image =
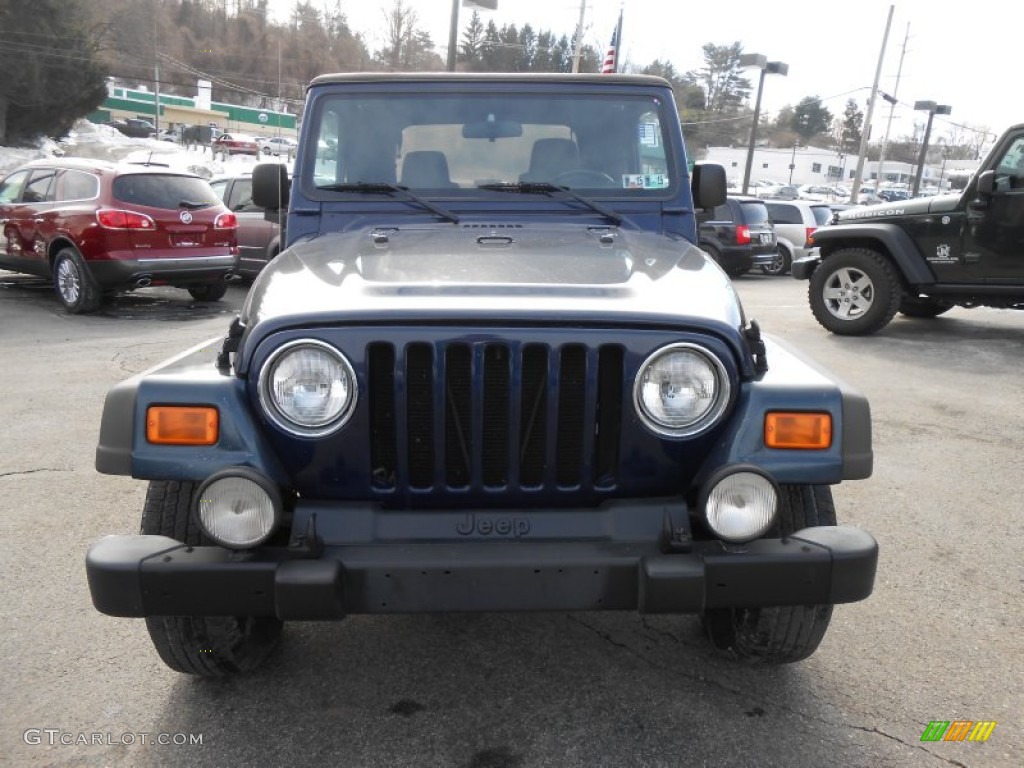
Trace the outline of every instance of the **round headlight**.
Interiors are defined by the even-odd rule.
[[[730,388],[728,376],[720,360],[696,345],[680,343],[662,348],[649,357],[641,367],[635,381],[634,397],[638,413],[646,425],[656,433],[672,437],[691,436],[710,426],[722,413],[728,403]]]
[[[235,549],[242,549],[258,546],[268,539],[276,528],[280,509],[280,494],[270,481],[257,473],[240,468],[216,474],[203,483],[197,495],[196,507],[199,524],[208,537],[223,546]]]
[[[325,435],[341,427],[352,413],[357,396],[355,375],[351,365],[341,353],[325,343],[313,340],[300,340],[282,346],[267,360],[260,373],[259,396],[265,412],[280,427],[295,434],[312,437]]]
[[[716,480],[712,480],[704,505],[705,518],[712,531],[726,541],[738,543],[749,541],[761,537],[772,525],[776,517],[779,497],[776,485],[769,477],[751,470],[732,471]]]

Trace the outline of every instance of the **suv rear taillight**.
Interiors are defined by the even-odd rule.
[[[816,227],[806,227],[806,236],[805,245],[813,245],[813,235],[816,230]]]
[[[238,224],[236,214],[229,212],[225,213],[221,213],[216,217],[214,225],[215,229],[237,229]]]
[[[749,225],[737,225],[736,230],[736,244],[748,244],[751,242],[750,229]]]
[[[116,209],[100,209],[95,213],[99,224],[105,228],[112,229],[119,229],[156,230],[155,221],[147,215],[131,211]]]

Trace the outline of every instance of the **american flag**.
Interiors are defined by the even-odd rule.
[[[602,74],[616,73],[617,64],[617,42],[619,31],[619,26],[617,25],[613,32],[608,50],[605,55],[601,69]],[[620,25],[621,23],[621,15],[620,17]]]

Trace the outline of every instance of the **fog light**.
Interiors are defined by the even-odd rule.
[[[774,480],[753,467],[732,467],[709,482],[703,506],[706,520],[713,533],[726,541],[740,543],[758,538],[770,529],[776,517],[779,499],[779,493]]]
[[[220,545],[234,549],[244,549],[260,545],[272,535],[280,518],[281,500],[279,491],[271,481],[256,472],[242,468],[236,468],[217,473],[206,480],[200,488],[195,503],[198,521],[205,534]]]

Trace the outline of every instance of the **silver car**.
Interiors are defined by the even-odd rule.
[[[779,200],[765,200],[769,215],[774,224],[778,246],[777,257],[769,264],[763,264],[759,267],[767,275],[782,275],[788,272],[794,259],[804,258],[811,249],[806,246],[807,240],[817,228],[828,223],[832,215],[829,203],[798,200],[783,201]]]

